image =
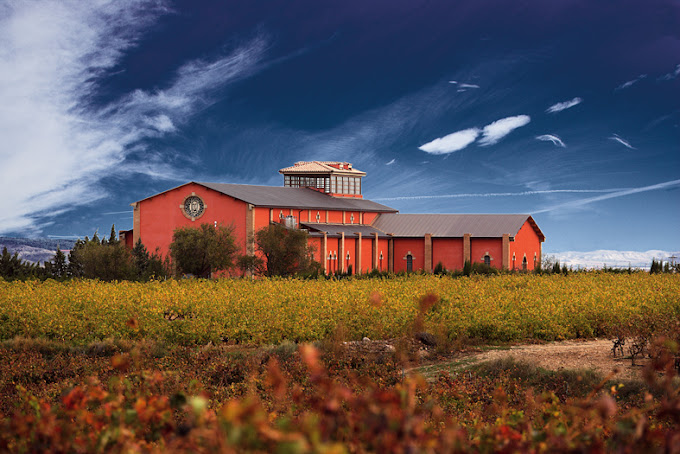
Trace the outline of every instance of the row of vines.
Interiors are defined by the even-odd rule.
[[[226,342],[235,343],[270,344],[283,341],[306,342],[327,338],[340,327],[348,339],[399,337],[407,333],[419,312],[419,299],[426,294],[436,294],[437,300],[424,317],[422,328],[450,341],[462,338],[482,339],[486,341],[553,340],[599,336],[617,336],[627,329],[672,330],[680,315],[680,279],[673,275],[583,273],[568,276],[504,275],[491,278],[477,277],[462,279],[433,276],[413,276],[380,280],[305,281],[280,279],[203,281],[192,280],[139,283],[130,282],[106,283],[96,281],[46,282],[0,282],[0,340],[17,337],[40,338],[81,344],[109,338],[134,339],[151,338],[165,342],[186,345]]]

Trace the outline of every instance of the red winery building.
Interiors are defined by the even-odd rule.
[[[284,177],[284,187],[191,182],[133,203],[134,211],[133,229],[121,232],[121,239],[132,247],[140,238],[149,251],[159,250],[163,256],[168,254],[173,232],[176,228],[207,223],[233,225],[237,244],[241,245],[242,253],[256,254],[253,233],[271,223],[280,223],[289,228],[306,229],[309,234],[309,242],[314,248],[314,259],[322,264],[327,273],[347,271],[349,265],[355,273],[365,273],[375,269],[394,272],[422,270],[430,272],[439,261],[448,269],[462,269],[466,260],[476,263],[486,263],[496,268],[533,270],[541,259],[541,244],[546,238],[529,214],[399,214],[397,210],[363,198],[361,179],[366,175],[345,162],[300,162],[279,171]]]

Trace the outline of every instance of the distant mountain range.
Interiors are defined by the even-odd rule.
[[[676,252],[660,250],[636,251],[597,250],[584,252],[576,251],[570,251],[551,253],[546,253],[545,256],[552,256],[559,260],[561,265],[577,268],[602,268],[606,265],[607,267],[626,268],[630,266],[632,268],[649,268],[653,259],[660,260],[664,262],[668,262],[670,257],[675,256],[675,264],[680,260],[680,252]]]
[[[18,251],[18,255],[22,260],[41,264],[52,259],[58,247],[66,253],[72,249],[76,241],[71,239],[58,239],[60,240],[45,238],[24,238],[0,237],[0,250],[5,247],[12,254]]]

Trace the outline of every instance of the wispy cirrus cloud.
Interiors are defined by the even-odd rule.
[[[550,134],[546,134],[544,135],[536,136],[536,139],[540,141],[549,141],[553,143],[555,145],[564,148],[566,148],[566,146],[562,140],[556,135]]]
[[[479,144],[483,146],[487,146],[495,144],[514,130],[518,128],[527,125],[531,120],[529,115],[519,115],[500,119],[484,127],[482,131],[482,137],[479,141]]]
[[[555,113],[560,112],[573,107],[583,102],[582,98],[576,97],[572,99],[567,101],[557,103],[549,107],[546,111],[548,113]]]
[[[609,140],[612,140],[617,142],[621,144],[630,149],[636,150],[634,149],[637,149],[633,146],[626,140],[622,138],[616,134],[611,135],[613,136],[608,137]]]
[[[116,67],[129,49],[135,46],[147,28],[170,10],[160,0],[123,0],[112,2],[85,3],[69,0],[58,2],[48,1],[16,2],[3,6],[0,18],[0,127],[4,145],[0,150],[0,191],[4,195],[0,200],[0,232],[31,232],[55,214],[105,197],[106,193],[99,184],[101,179],[125,170],[157,177],[162,175],[148,166],[126,166],[125,160],[132,152],[143,153],[145,140],[172,134],[198,111],[213,101],[216,90],[257,70],[266,49],[266,39],[257,37],[229,54],[210,59],[190,61],[178,68],[171,83],[152,91],[136,90],[105,105],[96,105],[92,100],[98,95],[102,82]]]
[[[457,90],[459,93],[467,91],[469,89],[478,89],[481,87],[480,86],[476,84],[460,83],[457,81],[452,80],[448,82],[451,84],[457,85],[458,89]]]
[[[435,195],[407,196],[401,196],[377,198],[371,200],[386,201],[412,200],[429,199],[445,199],[468,198],[485,198],[508,197],[521,197],[538,195],[557,194],[592,193],[614,193],[623,189],[554,189],[552,190],[535,190],[515,192],[472,193],[463,193]]]
[[[660,77],[659,80],[663,80],[665,81],[672,80],[680,76],[680,64],[676,65],[675,70]]]
[[[468,128],[470,129],[461,130],[437,139],[420,146],[419,149],[428,153],[436,155],[447,154],[464,149],[466,147],[475,141],[479,135],[481,131],[479,128]]]
[[[582,208],[597,202],[651,191],[667,189],[673,187],[680,186],[680,179],[647,186],[634,188],[622,189],[603,195],[581,199],[559,204],[533,212],[534,214],[557,211],[560,210],[570,210]]]
[[[622,90],[628,88],[632,86],[638,82],[646,78],[648,74],[642,74],[640,75],[634,79],[625,82],[616,87],[615,90],[616,91]]]
[[[391,160],[384,165],[388,166],[393,165],[396,161],[396,159],[393,159]]]

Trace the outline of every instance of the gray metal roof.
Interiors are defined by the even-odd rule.
[[[213,183],[196,182],[198,184],[232,197],[257,206],[268,207],[283,207],[299,209],[336,210],[355,211],[386,212],[398,212],[394,209],[366,199],[333,197],[308,188],[277,187],[235,184]]]
[[[503,233],[514,237],[527,219],[543,241],[544,236],[530,215],[524,214],[397,214],[387,213],[379,216],[374,222],[372,226],[388,234],[398,237],[422,237],[426,234],[430,234],[434,237],[461,237],[465,234],[470,234],[474,237],[485,237],[489,238],[502,237]]]
[[[346,238],[354,238],[358,237],[357,233],[361,233],[362,237],[373,237],[376,232],[379,236],[379,238],[385,238],[389,237],[385,233],[378,230],[371,226],[366,225],[348,224],[327,224],[305,223],[301,223],[301,228],[307,229],[311,236],[318,236],[317,234],[321,235],[325,232],[329,236],[338,236],[342,233],[344,233]]]

